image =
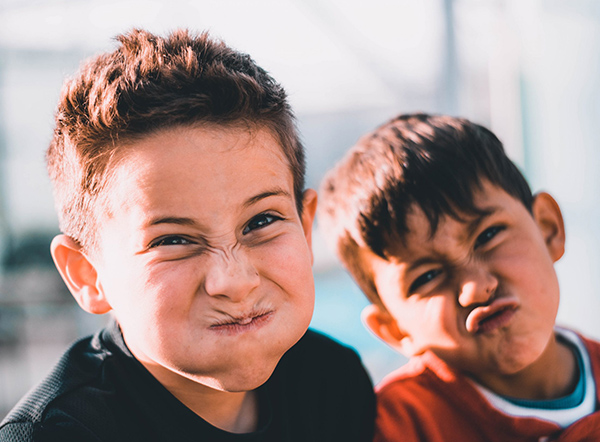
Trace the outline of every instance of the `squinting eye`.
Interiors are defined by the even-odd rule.
[[[250,220],[250,221],[244,229],[242,233],[245,235],[249,233],[254,230],[260,229],[271,224],[276,221],[283,219],[277,216],[269,214],[261,214]]]
[[[414,293],[418,288],[433,280],[435,278],[442,273],[442,269],[435,269],[429,271],[418,277],[415,280],[411,285],[409,289],[410,293]]]
[[[486,243],[496,236],[500,231],[504,230],[504,226],[493,226],[483,231],[477,238],[475,242],[475,248],[477,248],[482,245]]]
[[[174,235],[172,236],[168,236],[160,238],[151,244],[150,248],[161,246],[165,246],[184,245],[191,244],[192,242],[183,237]]]

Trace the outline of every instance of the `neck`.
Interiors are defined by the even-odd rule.
[[[256,430],[258,425],[258,401],[256,391],[242,392],[225,392],[211,389],[207,387],[210,391],[193,391],[188,388],[176,388],[170,389],[167,387],[174,396],[178,398],[181,402],[205,420],[214,426],[226,431],[233,433],[248,433]]]
[[[141,361],[151,374],[172,394],[182,403],[196,414],[212,425],[223,430],[233,433],[248,433],[256,430],[258,426],[259,410],[258,400],[256,391],[229,392],[213,388],[157,365]]]
[[[510,375],[487,377],[477,381],[497,394],[521,399],[540,400],[556,399],[568,395],[576,385],[578,373],[576,357],[568,346],[556,340],[554,334],[548,345],[540,357],[533,363],[519,372]]]

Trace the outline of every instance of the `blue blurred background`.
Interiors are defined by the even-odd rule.
[[[559,322],[600,339],[600,297],[594,293],[598,283],[600,210],[598,204],[600,152],[600,2],[590,0],[219,0],[0,0],[0,419],[21,395],[43,376],[71,341],[100,327],[108,318],[89,315],[78,309],[53,267],[47,246],[58,229],[43,154],[52,133],[54,109],[63,79],[74,72],[83,58],[114,47],[113,36],[135,26],[163,34],[176,27],[208,31],[240,50],[249,53],[288,89],[308,152],[308,185],[316,188],[323,174],[365,132],[400,112],[422,111],[463,116],[489,127],[500,137],[514,161],[522,168],[534,189],[552,192],[563,208],[567,231],[567,252],[557,266],[562,290]],[[375,382],[406,360],[369,335],[360,322],[360,312],[367,302],[325,246],[316,226],[314,247],[317,300],[313,326],[358,349]]]

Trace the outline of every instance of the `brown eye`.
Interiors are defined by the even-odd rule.
[[[245,227],[242,233],[245,235],[251,232],[251,231],[263,228],[277,221],[283,219],[277,216],[269,214],[260,214],[252,219]]]
[[[161,246],[165,246],[184,245],[191,244],[192,242],[182,236],[172,235],[164,237],[158,239],[150,245],[150,248]]]
[[[505,227],[501,226],[493,226],[483,231],[477,238],[475,242],[475,248],[477,248],[482,245],[486,243],[496,236],[500,231],[504,230]]]
[[[409,289],[410,293],[414,293],[420,287],[435,279],[438,275],[442,273],[442,269],[435,269],[429,271],[418,277],[415,280],[411,285]]]

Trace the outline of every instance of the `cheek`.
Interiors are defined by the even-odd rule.
[[[279,238],[272,242],[257,249],[254,253],[254,261],[259,273],[271,280],[284,285],[294,284],[305,285],[309,287],[314,287],[312,269],[312,257],[304,236],[296,235],[292,238],[289,234],[287,238]]]
[[[530,244],[530,247],[519,248],[517,252],[505,256],[495,261],[494,266],[503,278],[512,288],[520,291],[520,296],[525,296],[543,299],[547,301],[552,301],[548,297],[558,297],[558,281],[553,262],[543,246]]]
[[[146,268],[137,273],[130,273],[130,291],[120,293],[124,298],[116,309],[114,313],[126,336],[128,344],[133,346],[147,356],[154,359],[168,359],[172,354],[176,354],[179,350],[171,344],[175,341],[179,342],[182,346],[187,342],[186,338],[190,332],[188,319],[194,308],[202,312],[203,306],[195,305],[194,300],[202,298],[195,296],[196,288],[184,270],[186,267],[180,262],[175,267],[167,263],[161,263],[151,268]]]
[[[208,267],[200,257],[193,259],[161,263],[150,270],[146,271],[143,277],[143,285],[141,289],[148,314],[156,316],[172,316],[176,314],[184,315],[196,309],[203,309],[206,297],[202,296],[203,273],[199,270]]]
[[[456,305],[455,296],[449,294],[445,295],[440,295],[427,299],[420,317],[425,318],[422,323],[427,323],[431,334],[441,340],[453,340],[458,333],[458,323],[461,319],[458,315]]]
[[[452,302],[449,296],[436,296],[424,299],[421,299],[417,302],[405,302],[404,305],[397,305],[396,310],[397,318],[401,318],[399,322],[405,324],[406,329],[405,331],[411,335],[417,343],[424,347],[454,347],[460,333],[458,326],[459,319],[457,311]]]
[[[528,304],[534,313],[543,320],[553,325],[555,321],[558,311],[560,295],[558,280],[556,275],[552,268],[540,268],[532,269],[528,274],[529,278],[525,279],[521,285],[521,296],[524,304]]]
[[[519,298],[525,316],[529,318],[530,327],[546,330],[554,325],[559,305],[559,288],[558,279],[554,269],[553,263],[545,250],[530,244],[530,248],[521,248],[519,254],[514,254],[497,263],[495,267],[501,276],[500,290],[507,295],[513,295]]]
[[[546,278],[550,274],[554,274],[554,263],[544,242],[537,230],[531,229],[516,237],[505,246],[501,248],[495,253],[493,262],[500,270],[507,277],[520,275],[524,279]]]
[[[174,312],[187,310],[194,297],[196,289],[186,268],[190,265],[180,263],[175,266],[170,263],[162,263],[150,265],[130,266],[124,270],[121,268],[122,276],[114,281],[111,293],[113,300],[114,313],[121,323],[125,322],[137,328],[150,330],[166,321]]]

